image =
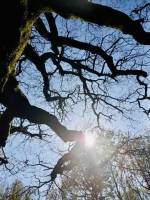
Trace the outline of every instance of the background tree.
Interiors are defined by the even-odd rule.
[[[78,161],[75,161],[76,165],[70,172],[66,171],[62,177],[62,181],[54,186],[55,190],[50,190],[49,194],[49,198],[53,199],[54,194],[57,194],[57,199],[66,199],[91,200],[89,199],[98,200],[108,199],[121,200],[131,200],[136,199],[144,200],[148,199],[150,195],[149,191],[149,179],[150,181],[149,172],[150,167],[149,164],[149,139],[146,135],[138,137],[131,137],[120,133],[117,137],[115,132],[111,139],[105,136],[101,137],[101,145],[97,144],[90,151],[82,151],[78,157]],[[110,143],[113,148],[108,152],[108,147]]]
[[[22,183],[19,181],[15,181],[11,186],[10,188],[6,188],[5,190],[2,188],[1,187],[0,198],[2,200],[31,200],[31,194],[28,190],[27,193],[24,188]]]

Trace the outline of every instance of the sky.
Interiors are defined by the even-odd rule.
[[[42,159],[46,162],[50,162],[51,166],[57,162],[58,152],[64,152],[68,147],[68,145],[64,145],[57,137],[54,133],[51,140],[51,138],[46,140],[49,142],[36,140],[34,142],[30,139],[26,142],[22,136],[15,136],[10,139],[6,148],[7,155],[9,156],[10,160],[15,158],[10,165],[12,168],[18,161],[19,168],[14,168],[15,175],[11,177],[7,171],[3,174],[3,169],[0,174],[0,179],[3,180],[3,184],[7,184],[14,180],[18,178],[23,180],[26,184],[33,181],[32,176],[34,173],[34,168],[30,170],[26,169],[24,163],[20,160],[26,160],[26,156],[33,161],[29,164],[34,164],[38,162],[38,154],[40,154]],[[118,113],[114,111],[114,119],[111,121],[101,116],[100,123],[101,127],[108,130],[113,130],[127,132],[134,135],[138,135],[149,130],[149,120],[146,115],[139,110],[137,106],[130,106],[129,114],[126,118]],[[20,75],[21,84],[20,84],[23,89],[24,93],[27,94],[31,103],[40,107],[50,112],[56,112],[53,104],[49,105],[42,96],[42,89],[41,78],[40,74],[36,71],[35,67],[29,65],[29,63],[24,64],[25,71]],[[84,103],[74,106],[74,110],[70,109],[68,117],[62,122],[70,129],[84,130],[92,128],[96,125],[96,119],[88,105],[87,107],[87,111],[83,114]],[[134,5],[144,1],[139,1],[129,0],[125,1],[121,0],[114,0],[112,1],[108,0],[96,1],[102,3],[105,5],[112,6],[118,9],[127,11],[133,9]],[[76,39],[82,40],[83,39],[88,39],[84,35],[87,29],[84,24],[78,21],[72,25],[72,20],[67,24],[72,32],[68,33],[71,37],[76,36]],[[115,84],[112,89],[112,93],[117,96],[122,92],[126,92],[126,88],[130,89],[132,86],[132,82],[128,81],[128,85],[125,85],[125,81],[120,83],[118,88]],[[63,24],[59,23],[64,19],[58,20],[58,25],[61,35],[65,35],[66,28]],[[61,81],[59,81],[59,77],[57,74],[55,81],[53,79],[51,82],[56,89],[60,88]],[[28,88],[26,82],[31,84],[30,92],[28,92]],[[78,56],[76,50],[73,50],[73,56]],[[51,62],[47,62],[47,68],[51,67]],[[70,83],[75,85],[76,83],[74,78]],[[38,176],[43,176],[44,173],[39,172]],[[47,132],[51,135],[52,133],[48,128]],[[103,33],[105,33],[109,30],[106,28]],[[90,29],[94,32],[94,27]],[[17,170],[21,171],[18,175]],[[69,84],[65,87],[71,87]],[[45,49],[49,48],[48,44]],[[46,175],[50,174],[49,170]],[[42,128],[46,130],[46,126]],[[117,1],[117,4],[113,3]],[[131,112],[133,108],[134,112]],[[131,120],[128,120],[130,116]],[[37,166],[37,172],[39,169]],[[9,147],[10,144],[11,150]]]

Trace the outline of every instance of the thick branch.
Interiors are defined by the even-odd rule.
[[[66,171],[68,171],[72,170],[73,167],[78,164],[76,160],[77,157],[83,149],[82,148],[81,144],[79,143],[77,143],[70,151],[62,156],[57,162],[54,168],[51,173],[51,181],[54,181],[57,177],[58,174],[62,174]]]
[[[76,0],[78,1],[70,0],[69,1],[63,0],[54,0],[56,1],[50,0],[41,0],[41,5],[43,5],[43,11],[51,11],[52,8],[56,13],[57,13],[63,16],[75,16],[80,18],[86,21],[97,24],[102,26],[106,26],[118,29],[124,33],[124,34],[128,34],[132,36],[137,41],[142,44],[150,44],[150,34],[149,32],[145,32],[139,21],[133,20],[127,15],[124,13],[120,11],[113,9],[110,7],[105,6],[88,2],[84,1],[82,1]]]
[[[15,117],[23,118],[24,119],[28,119],[30,122],[38,124],[45,124],[49,126],[62,140],[66,142],[71,141],[80,141],[82,138],[82,133],[79,131],[69,130],[58,121],[57,117],[49,113],[42,109],[31,105],[27,99],[18,87],[13,88],[13,85],[12,80],[9,80],[4,91],[2,96],[0,98],[0,102],[8,108]]]
[[[11,125],[12,119],[13,121],[13,116],[9,109],[6,109],[0,117],[0,146],[4,147],[6,143],[6,141],[10,132]]]

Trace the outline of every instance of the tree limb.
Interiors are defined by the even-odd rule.
[[[8,109],[6,109],[0,117],[0,146],[3,147],[5,146],[6,142],[7,139],[10,132],[11,125],[12,119],[13,121],[13,116],[10,110]]]
[[[106,26],[111,27],[117,29],[121,31],[125,34],[128,34],[132,36],[135,40],[141,44],[147,45],[150,44],[150,33],[145,31],[142,26],[137,20],[133,20],[126,14],[122,12],[107,6],[92,3],[84,1],[82,1],[76,0],[78,1],[70,0],[69,1],[63,0],[54,0],[56,1],[50,0],[39,0],[40,3],[41,1],[41,12],[55,11],[55,12],[64,17],[64,16],[71,17],[73,16],[78,17],[86,21],[102,26]]]
[[[0,102],[8,108],[10,108],[9,109],[14,117],[20,117],[18,118],[28,119],[30,122],[38,124],[44,124],[49,126],[64,142],[73,141],[78,141],[82,140],[82,133],[81,131],[69,130],[58,121],[57,117],[40,108],[36,107],[31,105],[24,94],[21,91],[18,87],[19,86],[14,87],[14,83],[13,82],[14,80],[9,79],[9,81],[8,81],[2,96],[0,96]]]

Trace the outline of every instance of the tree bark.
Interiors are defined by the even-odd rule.
[[[77,17],[89,22],[94,23],[101,26],[105,26],[117,29],[124,33],[124,34],[128,34],[132,36],[135,40],[141,44],[147,45],[150,44],[150,33],[145,31],[144,30],[139,20],[133,20],[126,14],[118,10],[103,5],[91,3],[87,1],[79,0],[73,1],[75,0],[68,0],[70,1],[62,0],[54,0],[56,1],[50,0],[41,0],[41,5],[43,6],[43,10],[47,11],[51,11],[52,10],[61,15],[64,17]]]
[[[33,25],[35,18],[30,12],[28,8],[28,1],[26,0],[14,0],[12,1],[6,0],[1,3],[0,10],[0,23],[1,27],[0,48],[0,92],[2,92],[10,74],[12,74],[11,75],[15,73],[15,67],[17,62],[21,56],[23,51],[25,47],[30,34],[31,29]]]

